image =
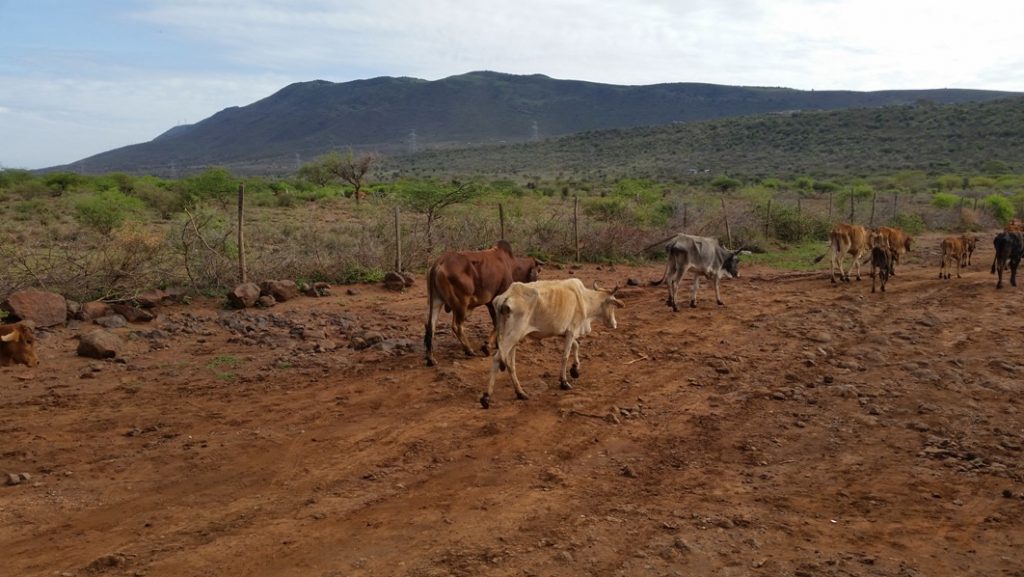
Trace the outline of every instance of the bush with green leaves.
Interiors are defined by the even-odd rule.
[[[139,199],[125,194],[115,189],[107,189],[78,199],[75,204],[75,217],[83,225],[94,229],[103,234],[108,234],[117,227],[121,226],[130,215],[143,210],[145,204]]]
[[[795,208],[787,206],[781,206],[777,208],[773,207],[771,215],[771,233],[778,240],[789,243],[796,243],[808,240],[826,240],[831,226],[827,219],[813,216],[803,213],[799,213]]]
[[[931,204],[938,208],[952,208],[960,205],[962,201],[962,196],[945,192],[937,192],[932,195]]]
[[[887,226],[900,229],[910,235],[918,235],[924,232],[927,228],[924,220],[920,215],[912,213],[900,213],[888,221]]]
[[[985,197],[983,201],[988,208],[999,223],[1003,225],[1007,224],[1015,216],[1015,210],[1012,201],[1008,198],[1000,194],[992,194]]]

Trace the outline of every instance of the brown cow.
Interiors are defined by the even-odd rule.
[[[966,235],[966,234],[961,237],[964,241],[965,245],[965,253],[961,263],[963,267],[969,266],[971,263],[971,257],[976,249],[979,237],[975,235]]]
[[[941,243],[942,255],[942,261],[940,266],[939,279],[950,279],[950,274],[949,270],[953,261],[956,263],[956,274],[957,278],[961,278],[960,270],[963,259],[966,252],[966,243],[963,236],[953,236],[944,238]]]
[[[20,363],[32,367],[38,365],[39,361],[35,348],[35,337],[33,328],[31,324],[25,321],[17,323],[0,325],[0,366],[7,366]]]
[[[868,230],[864,226],[839,223],[835,225],[829,235],[831,258],[830,266],[831,282],[836,285],[835,267],[839,267],[840,277],[843,281],[849,282],[849,275],[855,264],[857,268],[857,280],[861,280],[860,267],[861,261],[865,254],[870,250]],[[848,271],[843,271],[843,262],[847,254],[854,256]]]
[[[891,246],[887,237],[883,234],[879,232],[870,232],[870,238],[871,250],[870,257],[871,263],[872,293],[876,293],[876,280],[880,282],[882,292],[885,292],[887,282],[892,273],[894,267],[893,262],[896,257],[896,251]]]
[[[425,356],[427,366],[435,366],[432,343],[438,316],[442,307],[453,314],[452,329],[467,355],[474,356],[474,351],[465,334],[463,325],[468,314],[472,309],[482,305],[486,305],[494,326],[495,314],[492,302],[495,297],[503,292],[514,282],[530,282],[536,280],[540,261],[531,257],[513,257],[511,245],[507,241],[499,240],[495,247],[481,251],[449,252],[442,256],[431,268],[427,276],[428,302],[428,316],[425,326]],[[485,355],[495,346],[496,334],[494,327],[482,349]]]
[[[895,275],[895,265],[899,263],[901,255],[909,252],[911,249],[912,240],[910,236],[899,228],[881,226],[877,228],[877,233],[883,236],[886,240],[890,249],[893,253],[892,262],[892,266],[890,270],[890,275]]]

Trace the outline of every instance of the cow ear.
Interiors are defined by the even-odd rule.
[[[613,296],[609,300],[618,308],[624,308],[625,304],[620,300]]]
[[[17,331],[13,331],[0,336],[0,341],[5,342],[14,342],[18,338],[19,334]]]

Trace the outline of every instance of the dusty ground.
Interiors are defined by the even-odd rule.
[[[122,363],[76,358],[74,335],[92,327],[71,326],[44,335],[40,368],[0,369],[0,474],[29,472],[29,481],[0,489],[0,575],[293,576],[855,575],[859,576],[1024,575],[1024,414],[1021,353],[1023,288],[995,291],[988,236],[974,265],[959,280],[938,281],[935,249],[916,251],[883,294],[870,294],[870,280],[832,288],[822,273],[786,273],[749,265],[724,286],[725,308],[716,308],[711,291],[702,288],[698,309],[673,314],[664,306],[664,288],[628,287],[617,331],[599,327],[582,345],[582,375],[572,392],[558,390],[555,342],[524,345],[517,365],[532,400],[516,402],[507,375],[502,375],[489,412],[476,403],[489,371],[489,359],[463,357],[448,330],[438,340],[440,368],[425,368],[422,358],[423,282],[400,295],[367,285],[323,299],[302,298],[264,311],[224,311],[215,301],[162,308],[157,321],[120,330],[132,343]],[[574,274],[607,283],[660,276],[661,267],[584,267]],[[472,333],[479,342],[489,328],[486,313],[478,309],[472,316]],[[546,269],[544,278],[566,277],[571,271]]]

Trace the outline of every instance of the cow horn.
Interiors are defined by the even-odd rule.
[[[540,266],[546,266],[547,264],[546,262],[538,258],[534,257],[535,263]]]
[[[619,283],[617,282],[613,288],[610,294],[612,295],[610,296],[614,296],[621,287]]]
[[[597,281],[595,279],[592,286],[594,290],[602,291],[603,289],[600,288]]]

